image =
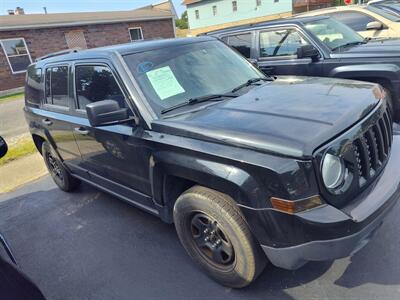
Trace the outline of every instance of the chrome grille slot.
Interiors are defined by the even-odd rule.
[[[354,152],[355,158],[356,170],[357,170],[360,177],[364,176],[363,175],[363,170],[361,162],[361,155],[360,151],[359,140],[355,140],[357,141],[354,141]]]
[[[389,141],[388,145],[389,143],[389,148],[391,147],[392,137],[391,139],[392,135],[392,128],[391,124],[392,124],[389,119],[387,113],[384,113],[383,119],[387,129],[389,140],[387,141]]]
[[[385,156],[387,156],[389,147],[389,140],[387,131],[386,127],[382,118],[378,120],[378,123],[379,127],[382,133],[384,144],[384,152]]]
[[[359,185],[362,186],[379,171],[389,157],[392,140],[392,127],[391,118],[388,112],[384,112],[374,125],[371,126],[354,140],[353,141],[354,156],[355,160],[354,163],[356,172],[358,170]]]
[[[368,145],[371,167],[375,172],[379,166],[378,148],[377,145],[376,140],[373,129],[371,127],[364,135],[367,145]]]
[[[384,151],[384,142],[382,133],[378,125],[374,125],[373,128],[373,130],[375,134],[376,139],[376,143],[378,147],[378,153],[379,159],[381,163],[383,162],[385,158]]]

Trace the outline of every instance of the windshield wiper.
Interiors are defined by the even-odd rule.
[[[364,44],[368,43],[367,42],[365,39],[362,41],[348,42],[348,43],[332,48],[331,51],[334,51],[341,48],[357,45]]]
[[[237,97],[237,95],[227,94],[209,94],[211,95],[200,96],[202,97],[191,98],[183,102],[178,104],[162,110],[160,114],[164,114],[173,110],[186,106],[204,102],[209,101],[220,101],[227,97],[229,98],[233,98]]]
[[[243,88],[251,85],[257,82],[262,81],[272,81],[275,79],[272,77],[267,77],[269,78],[261,77],[257,77],[259,78],[254,78],[250,79],[244,83],[233,89],[231,92],[234,93]]]

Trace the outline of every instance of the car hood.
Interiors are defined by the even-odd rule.
[[[371,40],[367,43],[349,47],[346,47],[340,50],[342,51],[336,53],[332,55],[333,57],[350,56],[348,55],[355,56],[382,57],[400,57],[400,39],[377,39],[375,40]]]
[[[315,149],[347,129],[369,113],[377,104],[380,90],[377,85],[369,83],[328,78],[302,77],[294,77],[282,76],[276,80],[251,89],[242,96],[215,103],[206,102],[206,107],[198,108],[152,122],[153,130],[164,133],[234,145],[287,156],[303,158],[310,157]]]

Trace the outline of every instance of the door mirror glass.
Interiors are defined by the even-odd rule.
[[[381,22],[375,21],[371,21],[373,22],[369,22],[366,26],[366,30],[382,30],[383,28],[383,24]]]
[[[300,58],[311,58],[313,61],[318,59],[319,57],[319,51],[312,45],[305,45],[303,46],[302,46],[297,49],[297,57]]]
[[[118,102],[114,100],[101,100],[103,101],[94,102],[86,105],[86,110],[90,125],[94,127],[99,126],[113,125],[123,123],[129,120],[128,112],[128,108],[120,108]]]
[[[4,156],[5,156],[6,152],[7,154],[8,148],[7,144],[4,139],[0,136],[0,158]]]

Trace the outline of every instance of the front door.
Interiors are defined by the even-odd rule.
[[[258,41],[258,64],[260,69],[267,75],[290,75],[315,76],[319,75],[322,67],[321,62],[314,62],[309,58],[297,59],[297,49],[302,46],[309,44],[308,40],[295,28],[282,28],[263,31],[260,31]]]
[[[91,127],[87,118],[85,108],[88,103],[104,100],[116,100],[120,106],[129,108],[132,115],[132,111],[128,104],[120,82],[114,74],[109,66],[105,64],[81,63],[75,65],[75,94],[76,106],[73,130],[82,158],[81,168],[87,170],[92,175],[91,180],[104,187],[113,191],[124,197],[141,202],[147,206],[148,196],[152,194],[149,179],[149,163],[151,151],[142,140],[143,129],[133,123],[127,124]]]

